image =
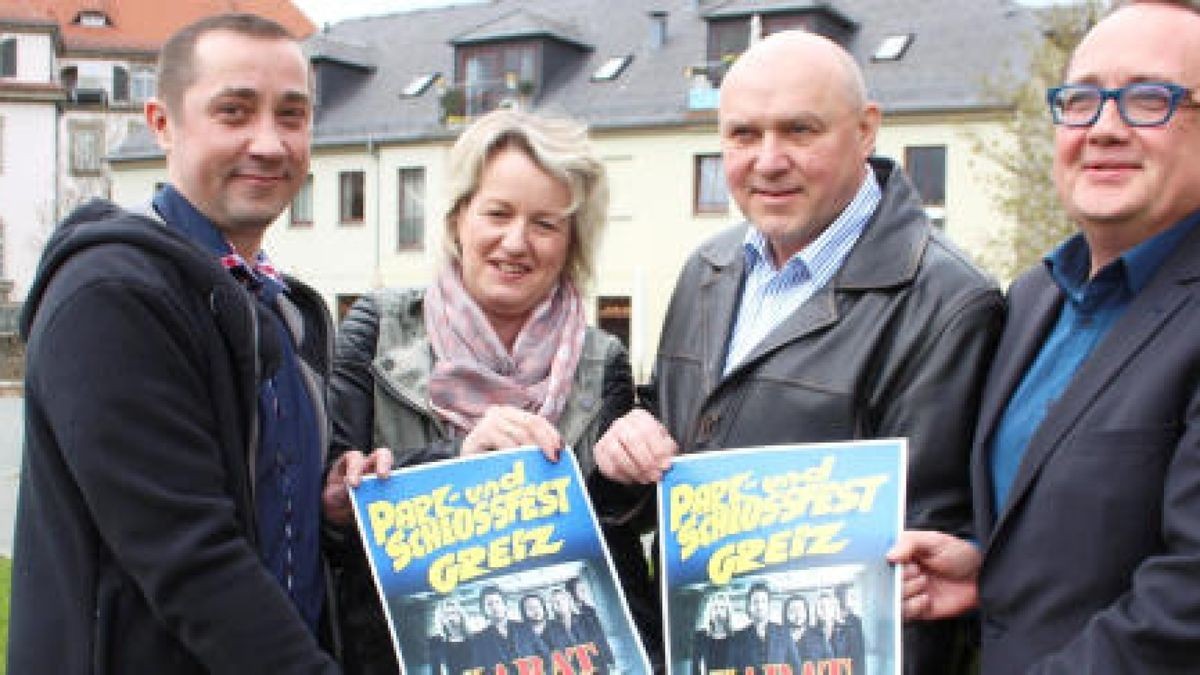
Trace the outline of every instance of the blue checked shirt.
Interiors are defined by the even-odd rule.
[[[873,173],[868,166],[863,181],[855,196],[839,216],[813,241],[778,268],[774,267],[766,238],[754,227],[749,228],[744,242],[746,261],[746,275],[735,326],[728,350],[723,374],[727,375],[745,359],[771,332],[815,293],[832,279],[865,229],[870,218],[877,209],[882,193]]]

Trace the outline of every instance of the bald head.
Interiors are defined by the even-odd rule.
[[[830,84],[842,93],[851,107],[861,109],[867,102],[866,86],[860,69],[852,56],[836,43],[822,36],[805,31],[791,30],[776,33],[759,41],[737,59],[723,80],[721,92],[722,100],[732,84],[735,91],[740,80],[769,74],[776,76],[786,73],[794,73],[808,82]]]
[[[722,83],[718,116],[726,180],[742,213],[768,240],[775,263],[781,263],[819,236],[845,208],[862,185],[867,171],[865,162],[873,150],[880,119],[879,107],[867,101],[862,76],[852,57],[836,43],[808,32],[782,31],[757,43],[737,60]]]

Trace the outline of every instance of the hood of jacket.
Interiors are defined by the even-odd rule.
[[[21,339],[27,339],[35,317],[47,288],[60,268],[75,255],[93,247],[109,244],[122,244],[136,247],[150,254],[170,260],[191,286],[210,294],[214,312],[223,297],[239,291],[236,281],[220,265],[210,253],[152,216],[131,212],[106,200],[94,199],[77,208],[60,224],[46,244],[22,311],[20,329]]]

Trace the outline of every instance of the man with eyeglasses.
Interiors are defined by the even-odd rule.
[[[1061,199],[1081,231],[1011,286],[1009,320],[985,388],[972,462],[977,541],[969,542],[936,532],[906,532],[889,557],[904,565],[905,616],[918,619],[947,617],[978,606],[982,628],[982,675],[1073,673],[1200,673],[1200,225],[1200,115],[1193,87],[1200,86],[1200,11],[1188,2],[1124,3],[1089,32],[1072,57],[1065,85],[1048,91],[1049,110],[1057,127],[1054,177]]]

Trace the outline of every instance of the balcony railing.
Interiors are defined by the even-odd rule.
[[[525,109],[531,104],[536,88],[533,82],[519,81],[515,78],[506,78],[502,80],[477,80],[460,83],[454,83],[444,87],[440,94],[440,106],[443,124],[463,123],[498,108]]]

